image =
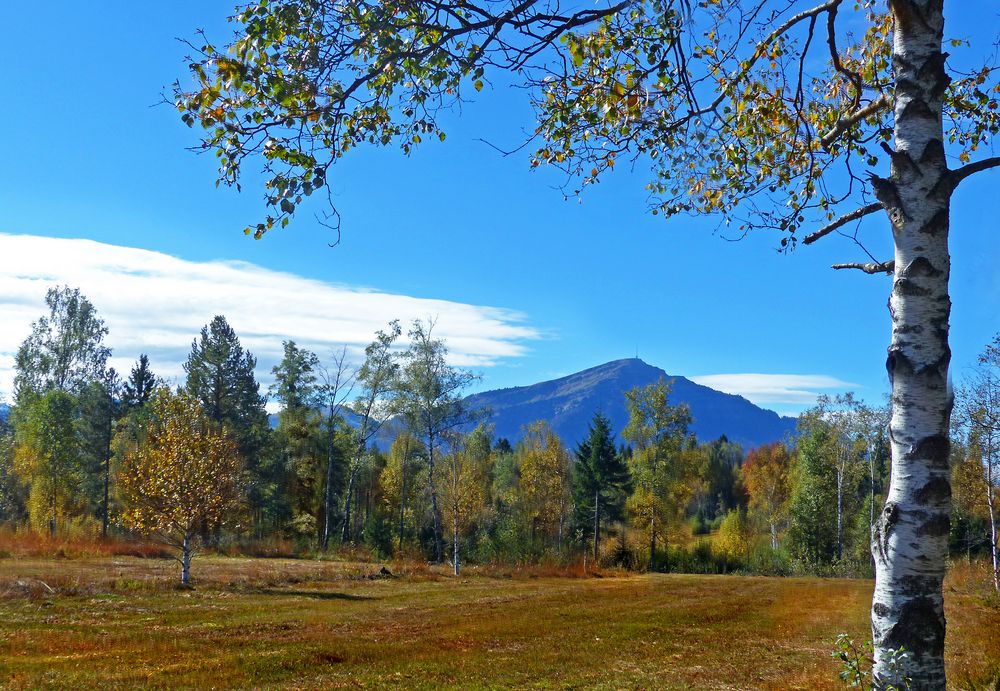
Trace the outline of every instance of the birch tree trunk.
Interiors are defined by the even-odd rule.
[[[330,537],[333,525],[333,489],[332,485],[333,481],[335,454],[334,442],[335,438],[335,420],[332,407],[327,422],[327,440],[328,444],[325,493],[324,498],[324,523],[322,545],[324,551],[328,550]]]
[[[595,494],[594,523],[593,559],[596,566],[598,559],[599,531],[600,523],[599,519],[600,517],[600,513],[599,509],[600,505],[599,498],[599,489]]]
[[[998,562],[997,527],[996,508],[995,504],[996,498],[995,486],[992,483],[992,477],[990,485],[988,489],[988,507],[990,519],[991,543],[992,570],[994,587],[996,592],[1000,593],[1000,562]]]
[[[431,498],[432,508],[432,513],[435,547],[435,562],[441,564],[444,560],[443,533],[442,520],[440,511],[435,477],[434,446],[434,435],[428,432],[428,481]]]
[[[837,467],[837,475],[836,479],[837,487],[837,554],[838,561],[843,558],[843,493],[844,477],[846,466],[846,461],[844,457],[845,452],[842,448],[839,452],[842,456]]]
[[[406,485],[406,475],[409,446],[408,441],[404,449],[404,453],[401,465],[400,501],[399,518],[398,548],[401,555],[403,549],[405,525]]]
[[[459,528],[457,507],[456,507],[454,520],[453,521],[453,547],[454,569],[454,575],[459,577],[460,573],[459,537]]]
[[[943,0],[888,0],[893,15],[894,145],[891,176],[887,179],[873,177],[873,185],[892,222],[895,250],[895,273],[889,304],[892,321],[892,337],[886,364],[892,388],[892,412],[889,433],[892,455],[892,472],[885,505],[876,523],[873,539],[876,579],[872,610],[876,689],[892,682],[889,672],[890,651],[904,646],[907,652],[906,673],[914,679],[914,689],[945,689],[944,646],[946,628],[942,591],[950,519],[949,424],[953,398],[947,382],[950,353],[948,342],[950,303],[948,288],[950,265],[948,242],[951,177],[947,169],[943,141],[942,98],[949,81],[944,69],[943,38]]]
[[[184,586],[188,586],[190,582],[191,543],[191,539],[190,535],[185,535],[183,539],[182,546],[181,575],[181,584]]]
[[[350,541],[352,529],[352,506],[353,492],[356,475],[356,468],[352,467],[345,492],[344,509],[344,520],[342,532],[341,543],[345,545]]]

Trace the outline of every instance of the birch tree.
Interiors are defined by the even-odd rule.
[[[31,523],[38,529],[46,529],[51,536],[56,535],[65,518],[78,512],[82,499],[80,489],[87,479],[82,457],[77,401],[71,394],[58,389],[54,389],[22,401],[15,410],[14,425],[15,456],[13,469],[29,483],[28,506]]]
[[[697,475],[700,469],[685,462],[692,458],[692,454],[684,454],[684,447],[689,441],[688,428],[692,421],[688,406],[684,404],[675,406],[668,403],[673,382],[661,381],[655,384],[626,391],[626,403],[630,418],[622,436],[633,445],[633,453],[627,461],[635,490],[629,500],[629,509],[647,525],[650,552],[648,566],[650,571],[656,571],[657,538],[662,535],[669,554],[669,525],[679,520],[694,494]]]
[[[530,538],[533,543],[539,532],[548,537],[553,537],[557,553],[562,551],[566,529],[566,522],[571,501],[571,480],[572,456],[546,422],[536,421],[525,428],[523,437],[517,447],[515,461],[518,472],[518,486],[524,509],[525,518],[530,526]]]
[[[93,305],[79,290],[65,286],[49,288],[44,299],[49,312],[31,324],[31,332],[18,349],[15,358],[15,398],[18,403],[27,395],[38,394],[53,389],[79,395],[88,384],[101,380],[111,350],[103,343],[108,329]]]
[[[419,441],[405,430],[395,438],[391,446],[385,467],[382,471],[379,480],[387,506],[395,514],[397,521],[397,548],[401,554],[403,549],[408,523],[415,528],[417,509],[414,505],[421,495],[423,486],[421,482],[424,466],[421,461],[424,456],[424,451]]]
[[[980,462],[983,470],[976,474],[981,502],[989,522],[991,563],[994,589],[1000,594],[1000,558],[998,550],[998,515],[1000,511],[1000,440],[1000,334],[979,358],[978,366],[961,392],[957,409],[958,422],[967,435],[967,447],[969,455]]]
[[[779,528],[787,516],[792,487],[792,460],[784,444],[776,443],[752,450],[748,453],[742,469],[744,481],[749,495],[749,508],[764,518],[769,530],[771,548],[776,551],[779,545],[778,536]]]
[[[1000,164],[1000,157],[984,157],[1000,127],[993,45],[973,46],[945,38],[945,0],[708,0],[606,0],[580,5],[550,0],[499,0],[495,2],[258,0],[236,10],[231,45],[218,47],[206,38],[191,43],[191,81],[176,86],[173,100],[185,124],[202,128],[201,145],[219,156],[218,183],[238,186],[246,166],[261,162],[267,213],[245,231],[257,237],[286,224],[310,195],[327,189],[337,161],[364,144],[399,146],[407,154],[425,140],[445,138],[449,110],[504,70],[520,83],[537,110],[531,166],[555,165],[566,172],[569,194],[596,183],[621,163],[649,167],[651,212],[666,216],[690,213],[718,214],[732,235],[772,230],[785,250],[839,233],[851,235],[865,251],[835,267],[892,276],[889,298],[892,333],[887,362],[892,388],[892,479],[872,544],[877,573],[872,612],[877,677],[889,675],[893,649],[907,648],[906,674],[923,688],[945,688],[943,581],[949,516],[948,435],[952,395],[947,384],[949,360],[950,199],[963,180]],[[893,256],[875,257],[858,223],[877,217]],[[968,5],[949,1],[955,12]]]
[[[412,433],[421,440],[426,451],[428,491],[430,496],[434,538],[435,561],[441,563],[444,559],[444,540],[437,471],[437,458],[446,435],[475,419],[480,412],[467,409],[461,394],[477,378],[470,372],[453,367],[447,363],[447,348],[444,341],[433,337],[434,322],[414,321],[409,331],[410,345],[402,355],[402,364],[396,384],[394,405]]]
[[[450,527],[452,535],[452,562],[454,575],[459,576],[461,572],[461,543],[463,538],[476,524],[488,505],[488,490],[490,476],[492,429],[481,425],[467,435],[459,435],[450,443],[451,450],[443,459],[442,503],[444,520]]]
[[[355,383],[361,390],[353,406],[353,411],[358,417],[356,439],[350,464],[344,501],[342,543],[346,544],[351,538],[351,503],[358,474],[362,467],[369,444],[392,413],[391,395],[396,385],[399,366],[393,345],[402,332],[398,320],[390,322],[388,331],[378,330],[375,339],[366,348],[364,362],[356,374]]]
[[[326,453],[323,489],[323,526],[321,536],[321,546],[324,551],[328,549],[335,522],[334,498],[338,467],[342,464],[345,455],[339,442],[341,432],[347,427],[343,419],[343,413],[353,391],[357,376],[357,369],[350,366],[347,360],[347,350],[344,346],[340,351],[334,354],[329,368],[316,362],[316,368],[318,379],[315,401],[324,412],[324,425]],[[354,443],[349,445],[348,454],[353,453]]]
[[[120,519],[127,528],[152,537],[178,550],[182,585],[189,585],[191,561],[202,526],[215,527],[222,523],[239,506],[243,465],[235,441],[205,414],[197,400],[186,394],[174,395],[162,388],[151,401],[148,427],[141,432],[137,442],[127,439],[117,483],[124,506]]]

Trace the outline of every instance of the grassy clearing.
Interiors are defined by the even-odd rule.
[[[176,565],[170,561],[122,556],[72,559],[0,558],[0,683],[9,688],[113,686],[174,687],[457,687],[787,689],[836,689],[836,664],[829,655],[835,635],[844,630],[859,639],[865,638],[871,584],[865,581],[669,575],[569,578],[528,572],[502,574],[472,571],[459,581],[422,565],[388,564],[395,577],[377,578],[379,564],[207,557],[195,561],[196,590],[175,590]],[[951,582],[949,594],[949,673],[957,688],[981,688],[1000,673],[1000,611],[973,591],[971,574],[960,572]]]

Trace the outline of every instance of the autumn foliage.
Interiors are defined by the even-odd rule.
[[[121,521],[129,529],[153,537],[181,550],[182,581],[186,583],[193,544],[199,532],[218,527],[237,506],[241,493],[242,460],[237,452],[235,443],[228,434],[212,425],[195,398],[161,389],[151,403],[151,419],[142,437],[127,447],[118,476],[118,488],[125,507],[121,513]]]

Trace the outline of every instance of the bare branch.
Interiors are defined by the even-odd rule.
[[[992,157],[968,164],[951,172],[951,176],[952,189],[956,188],[963,180],[972,175],[981,171],[1000,166],[1000,157]]]
[[[874,202],[842,216],[820,229],[806,236],[803,241],[804,244],[811,244],[816,241],[851,222],[862,218],[883,209],[882,203]]]
[[[882,273],[890,275],[894,272],[895,263],[893,259],[885,262],[855,263],[842,263],[831,265],[834,270],[851,269],[856,269],[862,271],[867,274],[880,274]]]

